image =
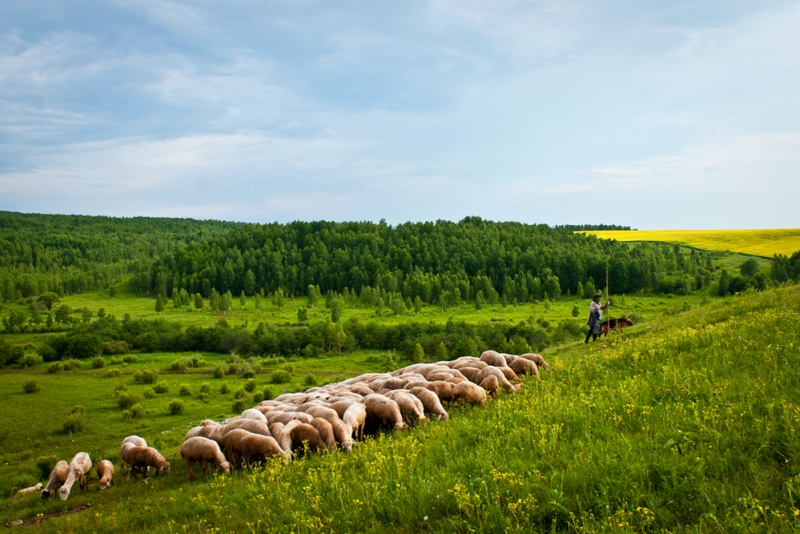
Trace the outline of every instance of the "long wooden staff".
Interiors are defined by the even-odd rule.
[[[607,305],[610,301],[609,300],[609,267],[607,262],[606,269],[606,297]],[[610,332],[610,312],[607,306],[607,331]]]

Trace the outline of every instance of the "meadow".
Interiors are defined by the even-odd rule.
[[[43,501],[36,496],[7,497],[0,518],[5,525],[21,520],[46,532],[186,531],[339,532],[527,532],[538,530],[585,532],[795,532],[800,526],[800,349],[800,287],[791,286],[758,293],[748,292],[720,300],[654,298],[650,301],[625,297],[628,308],[638,308],[643,318],[636,326],[585,346],[581,339],[548,349],[544,354],[551,365],[539,383],[528,379],[521,393],[494,399],[484,407],[450,406],[451,419],[365,440],[349,454],[312,455],[287,465],[277,464],[191,483],[177,451],[185,430],[199,419],[229,415],[238,390],[255,395],[261,387],[307,388],[309,375],[316,383],[402,365],[392,354],[370,353],[301,360],[259,361],[257,374],[213,376],[216,367],[236,365],[229,355],[197,354],[198,367],[173,368],[186,354],[136,355],[134,360],[109,361],[104,368],[47,373],[45,363],[30,370],[5,371],[2,382],[3,495],[43,478],[36,466],[53,457],[68,458],[79,449],[118,462],[118,443],[125,434],[138,433],[160,448],[173,465],[172,474],[142,481],[120,476],[112,488],[100,493],[95,478],[88,493],[74,492],[68,501]],[[169,391],[146,398],[147,387],[134,377],[145,368],[156,369]],[[64,435],[60,422],[83,405],[84,431]],[[142,415],[125,413],[118,400],[126,390],[141,396]],[[292,376],[290,384],[271,384],[269,377],[282,369]],[[168,406],[174,400],[184,400],[184,414],[170,414]],[[41,391],[25,394],[22,385],[34,378]],[[500,314],[500,308],[481,312],[483,318]],[[193,392],[189,397],[179,395],[183,383]],[[244,387],[254,378],[257,386],[249,393]],[[571,316],[569,302],[558,313]]]
[[[646,230],[624,231],[620,230],[584,232],[605,239],[611,239],[624,242],[663,242],[674,243],[704,250],[732,252],[768,258],[772,258],[776,254],[790,256],[800,249],[800,229],[760,229],[756,230]]]

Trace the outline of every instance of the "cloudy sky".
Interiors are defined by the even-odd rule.
[[[477,216],[493,220],[552,224],[618,223],[642,229],[768,228],[800,227],[800,4],[794,0],[527,0],[277,0],[273,1],[233,0],[3,0],[0,4],[0,210],[122,216],[161,216],[255,222],[306,220],[386,220],[389,224]]]

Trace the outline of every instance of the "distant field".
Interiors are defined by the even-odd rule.
[[[760,229],[756,230],[660,230],[628,231],[603,231],[585,232],[602,238],[628,242],[635,241],[654,241],[676,243],[706,250],[727,251],[771,258],[774,254],[782,254],[788,256],[800,249],[800,229]]]

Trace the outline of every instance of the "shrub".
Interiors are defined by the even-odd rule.
[[[137,357],[135,355],[129,354],[130,355],[125,355],[123,358],[123,362],[128,363],[133,363],[137,361]]]
[[[190,396],[193,394],[189,385],[184,383],[185,384],[181,384],[180,388],[179,393],[182,396]]]
[[[234,393],[234,398],[238,399],[242,399],[248,396],[247,395],[247,394],[243,388],[241,388]]]
[[[263,389],[262,396],[262,400],[272,400],[275,396],[273,389],[270,387],[266,387]]]
[[[187,358],[182,358],[179,360],[175,360],[171,365],[170,369],[173,371],[184,373],[188,368],[192,362]]]
[[[213,374],[215,378],[223,378],[225,375],[225,369],[223,366],[219,365],[214,369],[214,373]]]
[[[148,369],[142,369],[134,374],[134,380],[139,383],[146,384],[155,384],[158,378],[158,372],[154,370]]]
[[[246,383],[244,387],[245,391],[250,392],[251,392],[255,391],[256,387],[256,380],[251,378]]]
[[[50,456],[46,456],[38,457],[35,462],[36,467],[38,471],[38,475],[37,478],[41,480],[48,480],[51,472],[58,460],[56,456],[52,455]]]
[[[167,383],[165,382],[160,382],[153,387],[154,391],[159,394],[164,394],[169,392],[169,387]]]
[[[205,395],[209,395],[211,390],[210,386],[211,385],[207,383],[203,383],[200,387],[200,394]]]
[[[21,367],[26,368],[32,367],[43,362],[43,358],[37,354],[26,354],[20,358],[18,362]]]
[[[311,375],[308,375],[304,380],[304,385],[308,387],[313,387],[317,385],[317,381],[315,376]]]
[[[169,407],[169,413],[173,415],[177,415],[182,414],[185,410],[185,405],[183,401],[179,399],[175,399],[170,402]]]
[[[68,371],[80,369],[82,366],[82,361],[72,358],[67,360],[63,362],[63,367],[65,371]]]
[[[59,373],[63,371],[63,365],[59,362],[53,362],[48,369],[48,373],[53,374]]]
[[[104,377],[108,378],[112,378],[117,377],[121,375],[121,371],[118,369],[113,369],[105,372]]]
[[[72,434],[84,431],[84,419],[82,414],[74,413],[67,416],[64,420],[62,424],[62,430],[61,428],[63,434]]]
[[[291,372],[283,370],[279,370],[274,372],[269,375],[268,380],[269,384],[285,384],[290,382],[292,378]]]
[[[23,391],[28,394],[31,394],[40,391],[40,387],[35,380],[29,380],[23,384]]]
[[[143,417],[145,412],[143,407],[140,403],[136,403],[123,413],[127,419],[139,419]]]
[[[153,388],[152,387],[148,387],[143,390],[143,396],[147,399],[151,399],[157,396],[157,395]]]
[[[228,394],[230,392],[230,388],[228,384],[227,383],[223,383],[220,389],[220,393],[224,395]]]
[[[240,413],[246,409],[247,407],[246,403],[243,399],[239,399],[234,402],[234,403],[232,407],[232,411],[235,413]]]
[[[119,407],[124,410],[129,409],[140,400],[140,397],[134,393],[129,391],[125,391],[118,396],[117,401]]]

